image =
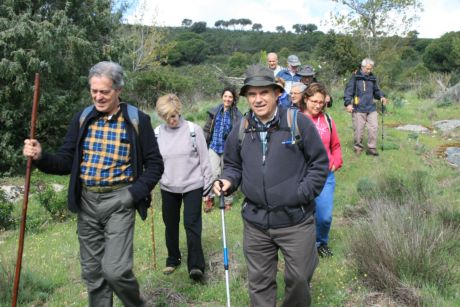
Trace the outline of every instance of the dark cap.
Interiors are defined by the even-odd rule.
[[[272,70],[265,66],[257,65],[251,65],[245,72],[246,77],[244,81],[244,84],[240,91],[240,96],[245,96],[248,87],[252,86],[259,87],[272,86],[273,88],[277,88],[283,91],[283,87],[276,83],[274,75]]]
[[[315,72],[312,66],[308,64],[304,66],[297,72],[298,75],[307,77],[310,76],[315,76]]]

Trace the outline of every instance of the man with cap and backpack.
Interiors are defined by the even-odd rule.
[[[253,65],[248,68],[240,95],[247,98],[250,110],[241,121],[239,129],[233,129],[227,139],[224,155],[224,169],[220,180],[216,181],[213,189],[216,194],[230,194],[240,187],[245,197],[242,209],[242,215],[244,223],[243,244],[248,270],[248,283],[251,306],[276,306],[276,280],[278,257],[278,251],[281,250],[285,263],[285,294],[283,306],[310,306],[311,300],[309,289],[309,282],[318,263],[318,257],[315,244],[314,199],[321,191],[328,175],[328,157],[314,124],[296,109],[277,108],[276,99],[282,89],[275,81],[272,71],[260,65]]]
[[[285,82],[284,90],[288,93],[290,93],[291,87],[294,82],[300,82],[301,76],[297,74],[301,63],[299,59],[296,55],[290,55],[287,59],[287,68],[282,70],[275,75],[275,77],[279,77],[283,79]]]
[[[316,78],[316,73],[312,65],[308,64],[304,65],[306,66],[301,67],[297,74],[301,76],[301,82],[306,85],[307,88],[312,83],[318,82]],[[325,98],[325,103],[328,108],[332,107],[333,101],[332,97],[328,94],[327,94]]]

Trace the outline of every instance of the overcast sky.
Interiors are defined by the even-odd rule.
[[[205,21],[208,27],[214,27],[214,23],[218,20],[225,20],[247,18],[254,23],[259,23],[263,26],[262,30],[275,32],[276,26],[283,26],[288,31],[292,31],[292,25],[313,23],[318,26],[319,30],[326,32],[330,29],[324,22],[332,11],[340,9],[337,3],[327,0],[310,1],[306,0],[291,0],[287,1],[271,0],[198,0],[147,0],[147,7],[141,10],[144,14],[142,23],[151,24],[154,19],[158,26],[181,26],[182,19],[189,19],[193,22]],[[460,31],[460,0],[423,0],[424,9],[415,28],[419,33],[420,38],[437,38],[448,31]],[[131,24],[135,19],[140,20],[139,10],[127,18]],[[145,0],[136,0],[140,3]]]

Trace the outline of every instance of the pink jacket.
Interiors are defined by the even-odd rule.
[[[329,161],[329,169],[331,170],[334,165],[336,171],[341,167],[343,163],[340,142],[335,123],[331,117],[332,131],[331,133],[326,117],[324,113],[320,113],[317,117],[313,117],[307,113],[303,113],[309,118],[310,118],[315,125],[324,145],[328,155]]]

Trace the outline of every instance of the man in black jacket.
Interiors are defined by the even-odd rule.
[[[122,66],[112,62],[100,62],[91,68],[88,77],[93,106],[77,113],[70,123],[64,142],[55,154],[44,153],[38,140],[26,140],[23,152],[24,156],[33,158],[34,164],[43,172],[62,175],[70,174],[68,197],[69,210],[78,214],[77,230],[80,247],[80,261],[83,279],[88,287],[89,306],[113,306],[113,292],[115,292],[125,306],[144,306],[144,302],[140,295],[139,286],[132,270],[133,262],[133,241],[135,217],[135,209],[145,219],[151,200],[150,192],[163,174],[163,161],[154,135],[149,116],[132,106],[120,101],[119,96],[124,84]]]
[[[277,107],[276,100],[282,88],[276,84],[272,73],[268,68],[253,64],[246,72],[246,78],[240,92],[248,100],[251,110],[243,120],[245,137],[240,136],[241,127],[233,129],[227,139],[224,156],[224,166],[223,175],[214,185],[214,191],[217,195],[233,193],[241,184],[241,190],[245,197],[242,212],[244,223],[244,252],[248,268],[249,293],[252,306],[276,306],[276,279],[278,255],[280,249],[285,261],[285,297],[283,306],[309,306],[311,302],[309,291],[309,284],[318,261],[318,257],[315,244],[314,199],[321,192],[328,173],[328,158],[322,142],[313,123],[302,114],[297,114],[297,118],[291,118],[293,127],[299,132],[298,139],[294,139],[288,120],[289,109]]]
[[[361,68],[358,72],[353,74],[346,86],[344,93],[344,102],[347,112],[352,113],[352,121],[354,133],[354,152],[359,156],[364,148],[362,143],[365,126],[368,130],[367,146],[366,155],[378,156],[377,148],[378,124],[378,118],[376,106],[374,99],[379,99],[384,106],[387,101],[377,83],[377,79],[372,73],[374,65],[374,61],[366,57],[361,64]]]

